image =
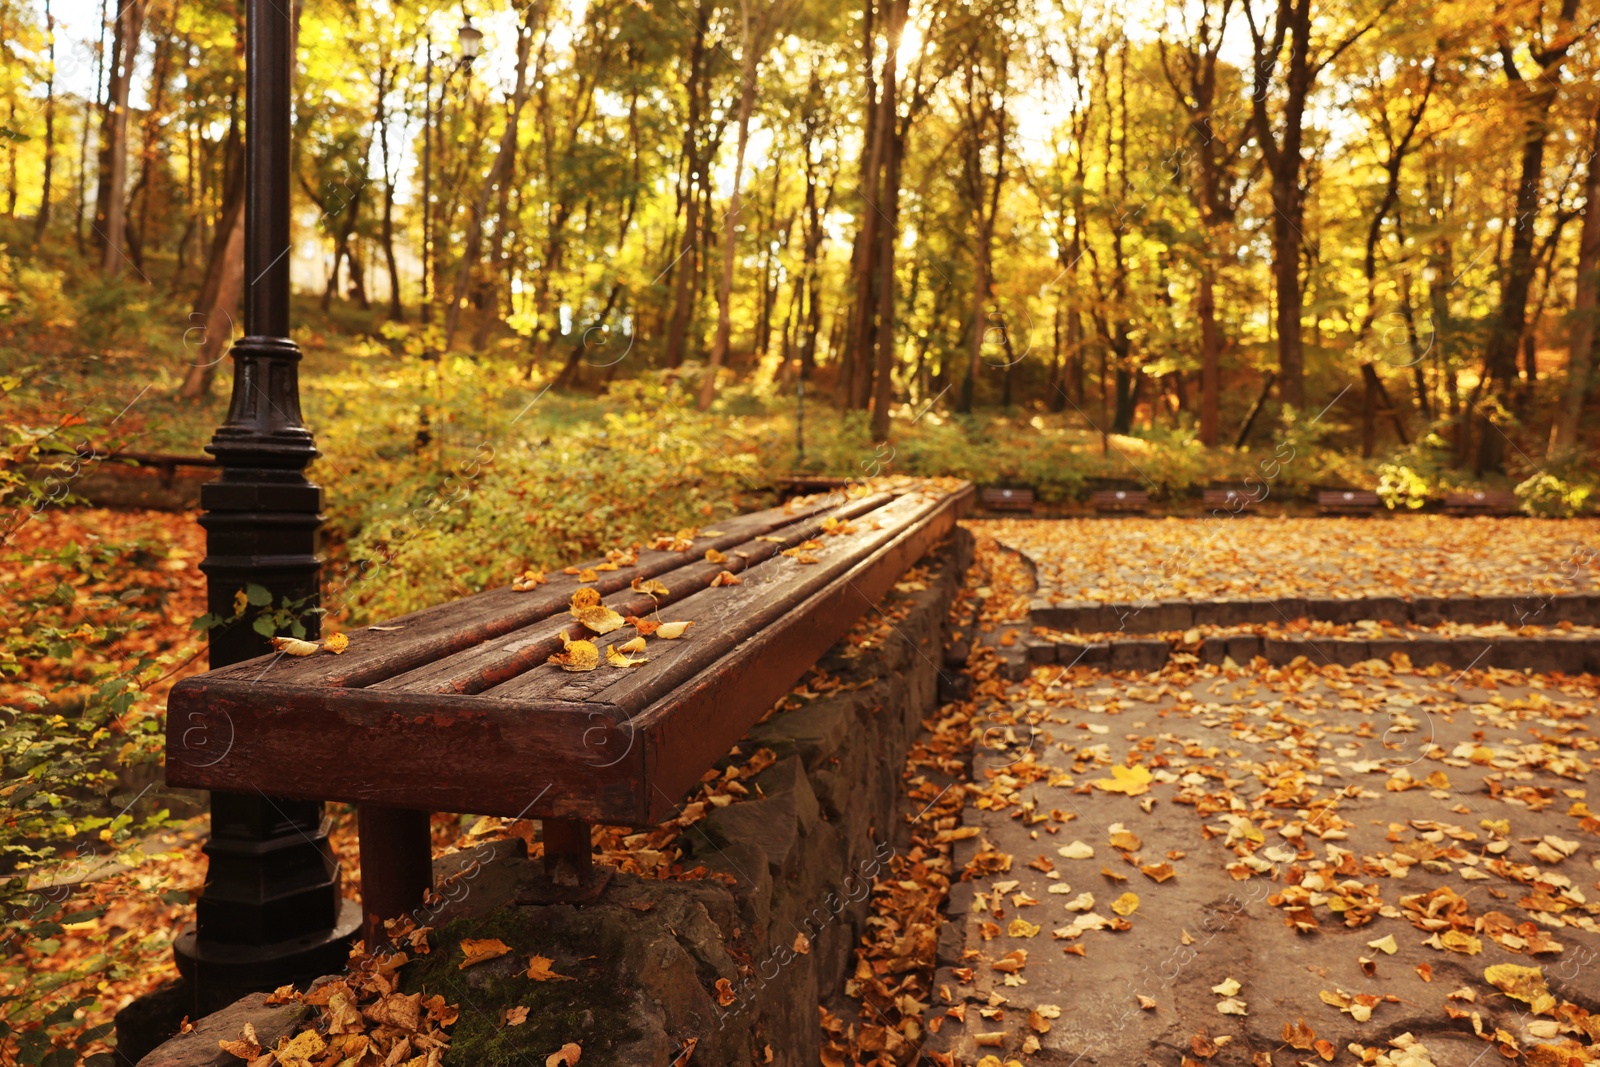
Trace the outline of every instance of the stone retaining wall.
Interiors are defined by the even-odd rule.
[[[935,711],[949,608],[972,557],[972,536],[961,529],[879,606],[893,625],[882,643],[866,651],[844,640],[819,665],[844,686],[799,708],[774,714],[752,730],[739,749],[771,748],[778,760],[757,777],[751,799],[720,808],[692,826],[680,841],[685,869],[701,864],[724,878],[658,882],[619,872],[591,906],[516,904],[541,865],[527,860],[521,840],[502,841],[479,858],[463,853],[436,861],[436,880],[454,900],[429,919],[436,945],[449,946],[462,938],[501,938],[513,951],[462,972],[459,952],[435,950],[401,970],[402,991],[438,993],[462,1009],[444,1063],[474,1067],[541,1062],[568,1040],[581,1044],[583,1067],[668,1067],[693,1041],[692,1063],[706,1067],[816,1067],[820,1053],[819,1003],[838,993],[851,970],[873,877],[909,838],[897,811],[904,758],[924,719]],[[215,1027],[202,1027],[142,1059],[139,1067],[190,1067],[217,1062]],[[572,979],[532,982],[525,974],[532,953],[552,958],[552,969]],[[501,1026],[500,1010],[528,1006],[526,1023]],[[226,1022],[236,1032],[253,1010],[241,1001]]]

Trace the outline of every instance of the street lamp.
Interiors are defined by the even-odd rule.
[[[482,32],[472,25],[469,16],[464,16],[463,24],[458,30],[458,41],[464,62],[470,63],[480,53],[483,36]]]

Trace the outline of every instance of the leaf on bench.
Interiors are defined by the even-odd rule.
[[[743,579],[729,571],[725,570],[721,572],[711,581],[710,586],[713,587],[743,584]]]
[[[606,662],[613,668],[626,668],[638,666],[649,661],[646,657],[631,659],[620,651],[616,645],[606,647]]]
[[[272,637],[271,643],[274,650],[293,656],[306,656],[315,653],[320,647],[317,643],[290,637]]]
[[[547,660],[548,664],[557,665],[570,672],[585,672],[594,670],[599,664],[599,650],[595,644],[586,640],[569,640],[564,632],[561,636],[565,647],[563,652],[554,654]]]
[[[675,621],[659,624],[656,628],[657,636],[670,640],[682,637],[688,627],[692,625],[692,621]]]

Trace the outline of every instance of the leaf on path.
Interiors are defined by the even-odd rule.
[[[1114,765],[1111,769],[1112,779],[1095,779],[1091,784],[1105,792],[1112,793],[1122,793],[1129,796],[1135,796],[1148,792],[1154,777],[1149,770],[1142,766],[1129,767],[1122,765]]]
[[[1557,1005],[1557,998],[1549,991],[1541,967],[1525,967],[1512,964],[1498,964],[1486,968],[1484,975],[1486,981],[1504,992],[1508,997],[1526,1003],[1534,1014],[1546,1014]]]
[[[1110,906],[1115,913],[1125,918],[1131,915],[1139,909],[1140,899],[1136,893],[1126,892],[1116,899]]]

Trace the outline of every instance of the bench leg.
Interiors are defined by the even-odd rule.
[[[361,864],[361,890],[366,944],[370,950],[385,941],[383,922],[415,911],[423,905],[426,892],[432,888],[430,812],[376,805],[361,805],[358,809],[358,829]]]
[[[593,872],[593,860],[591,840],[591,824],[579,820],[559,819],[543,819],[542,824],[545,872],[550,881],[558,886],[577,887],[590,882]]]

